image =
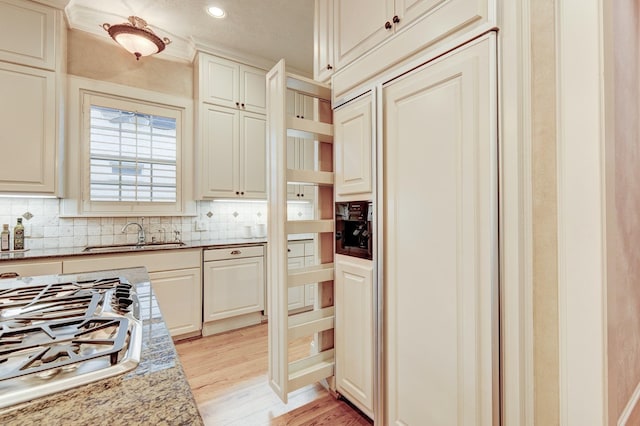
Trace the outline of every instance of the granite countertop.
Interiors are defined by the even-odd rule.
[[[186,242],[180,247],[171,246],[164,248],[157,247],[137,250],[124,249],[120,251],[115,250],[107,252],[90,252],[84,251],[85,247],[58,248],[38,249],[28,249],[24,251],[14,252],[0,252],[0,262],[5,261],[36,259],[76,256],[87,256],[106,255],[122,253],[147,253],[162,250],[180,250],[197,248],[201,249],[214,248],[220,248],[228,246],[238,246],[263,245],[267,243],[267,238],[229,238],[227,239],[202,240]],[[299,234],[290,236],[290,241],[310,240],[313,237],[306,234]],[[28,246],[28,239],[26,243]]]
[[[91,273],[47,276],[52,280],[69,279],[89,279],[120,276],[135,284],[140,303],[140,314],[143,324],[141,361],[135,369],[123,374],[12,406],[0,410],[0,424],[5,426],[14,425],[147,425],[178,424],[199,425],[203,423],[170,336],[161,315],[145,268],[131,268]]]
[[[246,239],[238,238],[235,239],[200,240],[189,242],[182,242],[185,244],[181,247],[169,246],[166,248],[152,248],[136,250],[124,249],[121,252],[116,250],[107,252],[90,252],[84,251],[85,247],[56,248],[36,249],[29,249],[24,251],[14,252],[4,252],[0,253],[0,262],[9,260],[36,259],[59,257],[80,256],[90,256],[123,253],[133,253],[152,252],[160,250],[183,250],[185,249],[219,247],[242,245],[261,245],[267,242],[267,238],[250,238]],[[28,239],[26,243],[28,246]]]

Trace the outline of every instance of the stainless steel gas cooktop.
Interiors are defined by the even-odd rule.
[[[142,327],[135,287],[121,277],[83,281],[65,281],[63,276],[46,279],[21,279],[0,281],[0,408],[4,407],[123,373],[136,367],[140,360]]]

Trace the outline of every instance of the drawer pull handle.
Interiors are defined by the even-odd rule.
[[[4,279],[15,278],[19,277],[19,274],[15,272],[8,272],[0,274],[0,279]]]
[[[241,251],[239,250],[234,250],[229,254],[233,255],[237,255],[241,254]]]

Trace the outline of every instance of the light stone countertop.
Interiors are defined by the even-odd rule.
[[[132,268],[91,273],[47,276],[41,279],[76,279],[80,280],[118,276],[122,276],[135,285],[140,303],[140,315],[143,322],[142,350],[140,363],[135,369],[123,374],[12,406],[0,410],[0,424],[4,426],[23,425],[185,425],[203,425],[202,420],[173,343],[161,315],[145,268]]]

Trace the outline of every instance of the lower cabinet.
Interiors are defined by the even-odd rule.
[[[250,246],[205,250],[203,266],[203,322],[203,335],[213,334],[244,326],[260,323],[262,319],[262,312],[264,308],[265,282],[264,250],[263,246]]]
[[[201,329],[202,318],[201,313],[202,296],[201,291],[201,268],[186,269],[149,273],[151,283],[166,324],[172,336],[181,335],[197,332]]]
[[[337,391],[355,405],[367,415],[373,419],[374,330],[373,289],[373,261],[346,256],[335,254],[335,349],[336,363],[335,374]]]
[[[63,273],[77,273],[144,266],[148,271],[151,283],[164,319],[171,335],[175,340],[199,334],[202,326],[201,263],[201,249],[180,249],[178,250],[158,250],[153,252],[104,255],[78,256],[71,258],[62,258]]]
[[[314,245],[313,241],[307,240],[301,240],[299,241],[290,241],[288,244],[288,269],[295,269],[313,265],[316,263],[314,253]],[[306,284],[308,285],[289,288],[288,293],[288,310],[291,311],[313,308],[315,298],[315,294],[317,290],[317,284]]]

